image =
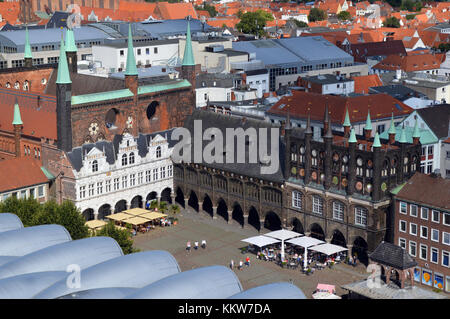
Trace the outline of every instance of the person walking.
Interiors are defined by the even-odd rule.
[[[201,245],[203,249],[206,249],[206,240],[202,240],[202,241]]]
[[[230,263],[230,267],[233,271],[234,267],[234,262],[232,259]]]
[[[250,265],[250,259],[247,255],[246,259],[246,263],[245,261],[247,267],[251,266]]]
[[[186,250],[189,252],[190,252],[191,246],[191,245],[190,241],[188,241],[186,246]]]
[[[195,241],[194,245],[194,249],[197,250],[198,250],[198,241]]]
[[[243,266],[243,262],[244,261],[240,260],[239,265],[239,270],[242,270]]]

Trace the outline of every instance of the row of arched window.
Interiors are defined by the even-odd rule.
[[[17,80],[14,84],[14,89],[16,89],[18,90],[22,88],[22,90],[28,91],[30,87],[29,82],[28,80],[25,80],[21,86],[21,83],[18,81]],[[10,82],[6,82],[5,87],[7,88],[11,88],[12,86]],[[1,83],[0,86],[1,88]]]
[[[25,145],[24,146],[24,155],[27,156],[33,156],[33,152],[31,150],[29,146]],[[40,149],[35,147],[34,148],[34,158],[40,159]]]

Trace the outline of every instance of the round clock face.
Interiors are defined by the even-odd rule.
[[[348,161],[348,156],[345,155],[345,157],[344,155],[342,159],[344,163],[347,163]]]
[[[368,160],[367,163],[367,165],[370,169],[373,165],[373,164],[372,160]]]
[[[316,157],[317,156],[317,152],[314,148],[311,153],[313,157]]]
[[[368,193],[369,191],[369,194],[372,190],[372,185],[371,184],[367,184],[366,189]]]
[[[312,174],[311,175],[313,180],[316,180],[317,178],[317,173],[316,172],[312,172]]]
[[[128,128],[132,128],[133,126],[133,118],[130,116],[128,116],[127,121],[126,123]]]
[[[408,160],[409,161],[408,157],[404,157],[404,164],[408,164]]]
[[[306,147],[302,146],[300,148],[300,153],[303,154],[305,153],[305,148]]]
[[[358,166],[362,166],[363,162],[362,158],[357,158],[357,164]]]
[[[89,129],[90,135],[95,135],[97,134],[99,129],[98,124],[98,123],[93,122],[92,124],[91,122]]]
[[[335,185],[337,185],[339,182],[339,180],[337,176],[334,176],[332,179],[332,183]]]
[[[361,182],[357,182],[356,185],[356,189],[359,191],[361,191],[363,186]]]
[[[305,170],[304,169],[300,169],[300,176],[305,176]]]
[[[336,153],[334,153],[333,156],[333,161],[337,162],[339,159],[339,155]]]
[[[381,187],[382,191],[386,191],[387,187],[387,185],[384,181],[381,185]]]

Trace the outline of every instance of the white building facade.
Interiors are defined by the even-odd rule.
[[[113,142],[100,141],[94,144],[86,144],[73,150],[67,154],[72,165],[75,182],[76,197],[74,202],[87,220],[96,219],[104,219],[105,216],[131,208],[139,207],[143,208],[147,202],[155,200],[173,203],[173,166],[171,156],[172,149],[169,145],[168,139],[172,131],[166,131],[147,135],[141,134],[136,138],[126,132],[121,136],[117,135]]]

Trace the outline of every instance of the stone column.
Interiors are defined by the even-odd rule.
[[[248,228],[248,216],[250,215],[243,215],[244,221],[243,227],[241,228],[246,228],[244,229]]]
[[[157,198],[158,206],[160,204],[161,196],[157,196]]]
[[[174,193],[172,192],[170,196],[172,201],[172,204],[176,204],[175,199],[176,197]]]
[[[185,204],[185,209],[187,209],[189,205],[188,204],[189,198],[184,198]]]
[[[332,239],[333,238],[328,237],[326,239],[325,237],[325,241],[328,243],[331,243]]]
[[[264,220],[260,220],[260,228],[259,232],[261,232],[264,228],[265,220],[263,219]]]
[[[98,217],[99,213],[98,212],[94,212],[94,220],[98,220]]]
[[[213,216],[212,217],[213,219],[217,219],[217,206],[213,206],[212,209],[213,207]]]
[[[232,220],[232,212],[234,211],[229,211],[227,212],[228,214],[228,219],[227,223],[230,224],[231,224]]]
[[[198,201],[199,214],[200,212],[204,212],[203,207],[203,202],[202,201]]]
[[[311,235],[311,232],[304,232],[304,235],[308,237]]]
[[[127,201],[126,208],[128,211],[131,207],[131,203],[128,203]]]

